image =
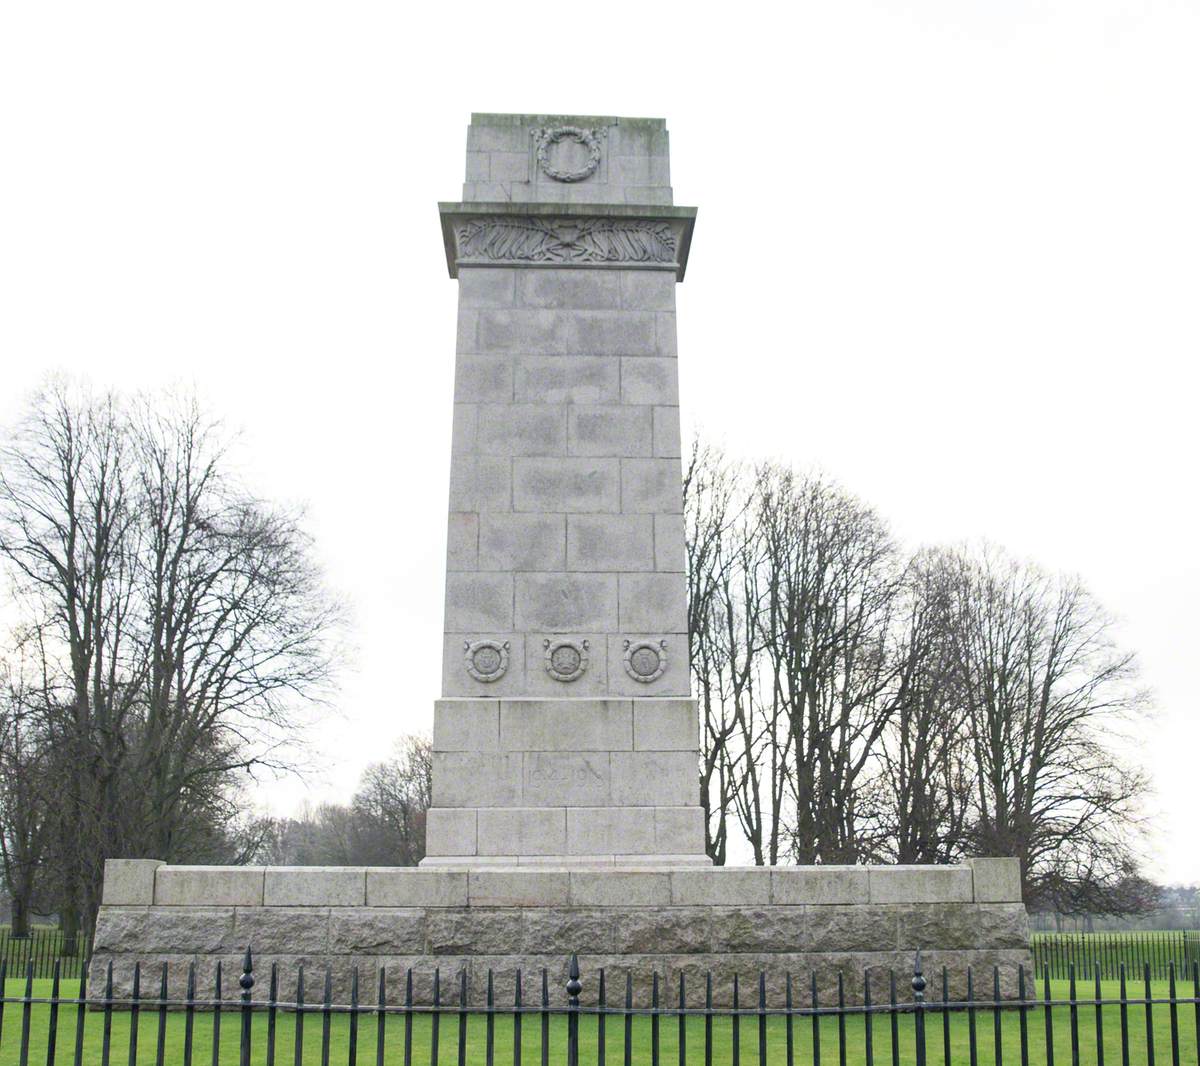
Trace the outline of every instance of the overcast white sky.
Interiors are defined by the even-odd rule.
[[[315,728],[320,773],[265,789],[260,800],[277,810],[348,795],[360,770],[402,733],[429,728],[440,675],[442,580],[456,290],[446,275],[435,201],[458,199],[471,110],[664,116],[669,122],[676,203],[700,207],[688,274],[678,296],[684,429],[701,427],[739,455],[820,466],[881,509],[910,544],[989,538],[1052,568],[1079,571],[1122,622],[1160,709],[1137,752],[1157,781],[1154,871],[1164,879],[1200,881],[1196,651],[1200,643],[1196,408],[1200,275],[1200,6],[1181,2],[824,2],[781,5],[273,3],[8,3],[0,6],[0,419],[9,423],[47,370],[62,369],[123,389],[192,382],[244,437],[250,478],[265,495],[306,502],[331,582],[354,606],[356,658],[346,666],[340,710]]]

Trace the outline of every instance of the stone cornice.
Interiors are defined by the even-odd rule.
[[[521,203],[439,203],[449,275],[455,279],[460,265],[522,267],[580,267],[671,270],[683,281],[697,209],[688,207],[611,204]]]

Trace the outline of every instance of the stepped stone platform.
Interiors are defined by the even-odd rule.
[[[417,1001],[428,1002],[435,967],[441,970],[444,993],[454,1003],[459,971],[467,970],[471,1001],[478,1006],[491,969],[500,1002],[511,1002],[515,970],[524,970],[527,995],[548,968],[552,999],[560,1001],[570,952],[579,953],[587,1003],[596,993],[597,970],[605,967],[610,988],[622,988],[628,972],[640,997],[656,972],[673,987],[681,972],[694,995],[702,995],[704,971],[712,971],[717,1002],[728,1002],[734,973],[751,982],[764,970],[771,1002],[781,1003],[786,972],[792,972],[805,990],[814,971],[822,997],[832,996],[840,970],[851,1002],[860,996],[864,971],[870,971],[876,998],[887,988],[887,971],[895,969],[903,992],[917,947],[935,984],[941,966],[949,967],[954,992],[962,994],[967,966],[980,973],[1000,966],[1006,994],[1012,994],[1017,964],[1030,965],[1027,921],[1015,859],[975,859],[962,866],[534,869],[493,867],[472,869],[211,867],[170,866],[147,860],[108,860],[90,983],[99,989],[111,961],[117,994],[129,991],[135,961],[154,967],[169,961],[171,993],[183,993],[188,964],[195,964],[199,990],[212,990],[216,961],[224,962],[223,997],[235,1000],[242,953],[252,947],[260,980],[278,964],[281,993],[290,997],[300,965],[305,965],[310,996],[320,992],[325,966],[331,969],[334,1001],[347,1002],[351,969],[359,966],[362,1002],[375,995],[378,967],[387,967],[391,989],[402,989],[405,969],[412,968]]]

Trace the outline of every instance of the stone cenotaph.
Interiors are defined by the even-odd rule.
[[[813,973],[830,991],[838,974],[909,967],[919,946],[930,968],[948,967],[956,991],[967,966],[1002,966],[1007,981],[1030,956],[1017,860],[996,857],[943,867],[712,867],[707,854],[698,779],[697,710],[690,693],[674,287],[685,274],[696,210],[672,205],[667,131],[662,120],[580,116],[476,114],[469,127],[463,200],[440,205],[447,266],[459,285],[441,698],[434,711],[433,805],[427,816],[427,856],[420,868],[188,867],[146,859],[108,860],[93,965],[113,964],[116,984],[127,989],[135,961],[195,963],[208,986],[218,959],[231,974],[247,945],[287,983],[301,964],[331,969],[335,994],[344,998],[352,969],[413,968],[418,996],[428,995],[431,973],[467,970],[475,997],[493,970],[502,997],[519,968],[565,973],[568,953],[578,952],[585,975],[604,965],[612,981],[713,972],[717,1000],[727,1000],[733,975],[766,972],[768,993],[779,1001],[785,972]],[[171,981],[184,981],[187,966],[173,966]]]

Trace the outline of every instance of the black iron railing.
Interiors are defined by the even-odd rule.
[[[31,962],[14,982],[0,963],[0,1063],[22,1066],[113,1062],[225,1066],[321,1063],[483,1066],[563,1063],[573,1066],[701,1061],[707,1066],[826,1064],[878,1066],[1002,1066],[1005,1060],[1029,1064],[1123,1066],[1200,1064],[1200,961],[1184,969],[1169,965],[1166,982],[1156,982],[1147,963],[1136,976],[1121,966],[1115,988],[1097,968],[1084,980],[1071,966],[1064,986],[1043,971],[1039,989],[1022,967],[1015,972],[1015,998],[1005,998],[998,967],[981,982],[968,970],[965,997],[954,998],[945,968],[931,992],[918,952],[913,972],[902,980],[864,973],[849,1004],[847,981],[837,976],[834,1003],[822,1003],[815,973],[806,982],[783,974],[783,1002],[770,1004],[766,974],[759,972],[746,990],[736,975],[718,1006],[711,972],[696,989],[682,972],[668,985],[653,973],[647,1001],[636,1001],[630,973],[614,997],[605,970],[598,970],[584,1004],[585,979],[572,955],[562,1002],[551,1002],[549,975],[543,968],[530,998],[518,970],[510,1003],[499,1003],[491,970],[479,1004],[473,1004],[466,970],[445,984],[435,970],[428,1002],[416,1002],[412,968],[395,975],[383,967],[370,973],[370,1002],[364,1002],[358,969],[351,969],[347,1000],[336,1002],[331,969],[321,971],[315,1000],[301,967],[290,999],[281,993],[279,967],[272,964],[263,990],[247,950],[233,991],[216,962],[210,997],[198,993],[196,964],[188,965],[183,995],[172,997],[169,966],[135,967],[127,996],[115,994],[111,963],[98,994],[89,989],[85,969],[72,996],[57,965],[47,988],[39,988]]]
[[[1090,973],[1098,966],[1104,980],[1118,980],[1121,966],[1139,973],[1143,965],[1149,964],[1154,980],[1167,981],[1171,964],[1186,968],[1191,962],[1200,961],[1200,931],[1192,930],[1097,933],[1034,933],[1030,940],[1036,971],[1041,974],[1047,967],[1054,979],[1067,979],[1069,968],[1073,965],[1077,973]]]
[[[82,955],[77,953],[75,943],[67,939],[58,928],[37,926],[31,929],[25,937],[13,937],[8,929],[0,929],[0,964],[7,964],[9,973],[24,974],[28,966],[33,964],[35,978],[50,978],[57,961],[62,977],[79,978],[81,971]]]

